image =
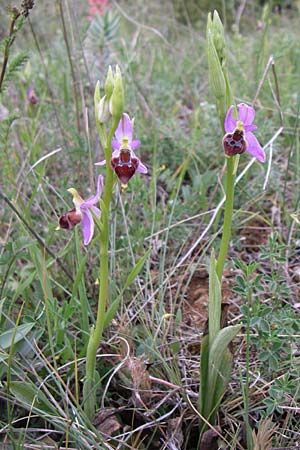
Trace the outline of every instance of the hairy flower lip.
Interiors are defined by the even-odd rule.
[[[81,222],[82,218],[82,214],[77,212],[76,208],[73,208],[73,209],[69,211],[63,215],[59,218],[59,227],[62,229],[72,230],[77,224]]]
[[[225,118],[224,125],[226,133],[234,133],[234,130],[243,128],[245,135],[246,147],[245,151],[255,158],[260,162],[265,162],[266,158],[265,152],[252,132],[256,130],[257,126],[252,123],[255,118],[255,109],[251,106],[244,103],[240,103],[237,107],[238,111],[238,117],[234,118],[232,115],[235,109],[233,104],[228,110]]]
[[[233,133],[227,133],[223,138],[222,142],[223,146],[226,156],[234,156],[238,154],[241,154],[245,152],[247,148],[247,142],[245,139],[245,135],[244,131],[237,127],[234,131]]]

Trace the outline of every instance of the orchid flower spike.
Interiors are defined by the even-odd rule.
[[[122,184],[126,186],[131,177],[135,174],[136,171],[142,173],[147,173],[147,169],[133,151],[140,145],[140,140],[133,140],[133,122],[127,114],[124,112],[115,133],[115,140],[112,141],[113,152],[110,162],[112,168],[120,180]],[[106,160],[101,161],[94,165],[106,165]]]
[[[88,245],[93,237],[94,231],[94,221],[92,213],[93,213],[99,218],[101,214],[100,209],[94,205],[98,203],[101,195],[104,183],[104,179],[102,175],[99,175],[97,181],[97,186],[96,195],[90,197],[86,200],[83,200],[76,190],[73,188],[67,189],[73,196],[73,202],[76,207],[69,211],[59,218],[59,228],[66,229],[70,230],[74,228],[77,224],[81,222],[82,227],[83,239],[84,245]]]
[[[260,162],[264,162],[266,158],[265,152],[252,132],[258,128],[253,123],[255,116],[255,112],[254,108],[243,103],[242,103],[237,106],[238,110],[238,118],[232,117],[235,107],[232,105],[228,110],[225,119],[224,125],[226,133],[223,139],[223,145],[226,156],[233,156],[237,154],[241,154],[246,151]]]

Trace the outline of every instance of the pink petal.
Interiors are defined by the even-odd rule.
[[[146,166],[139,160],[139,164],[137,168],[137,171],[144,174],[148,172],[148,170]]]
[[[92,215],[90,211],[87,208],[82,210],[82,223],[81,221],[82,226],[83,238],[84,245],[88,245],[90,242],[93,236],[94,232],[94,223]]]
[[[246,151],[252,156],[256,158],[259,162],[265,162],[266,158],[265,152],[254,135],[253,133],[249,132],[246,135],[247,147]]]
[[[232,117],[232,113],[234,112],[234,105],[232,105],[228,110],[225,117],[224,126],[226,133],[230,133],[233,132],[236,127],[237,121],[238,120]]]
[[[244,128],[246,132],[251,132],[256,130],[257,128],[257,126],[255,125],[244,125]]]
[[[255,112],[254,108],[243,103],[242,103],[238,105],[238,119],[243,122],[244,126],[247,125],[251,125],[254,120],[255,116]]]
[[[137,148],[139,146],[140,146],[141,143],[140,140],[133,140],[131,143],[131,149],[133,150]]]
[[[119,150],[119,149],[122,144],[123,143],[116,140],[112,140],[112,148],[115,150]]]
[[[112,158],[119,157],[120,151],[119,153],[119,149],[115,150],[112,152]]]
[[[91,206],[90,208],[93,212],[98,218],[101,216],[101,210],[98,208],[94,206]]]
[[[102,166],[106,164],[106,160],[103,160],[101,161],[93,164],[95,165]]]
[[[90,207],[95,204],[99,202],[99,199],[101,195],[103,188],[104,183],[104,179],[102,175],[98,175],[97,181],[96,194],[96,195],[90,197],[86,200],[80,205],[80,208]]]
[[[103,188],[104,184],[104,179],[103,175],[98,175],[96,189],[96,195],[98,196],[98,200],[99,199],[102,193]]]
[[[125,135],[128,139],[129,143],[133,142],[132,141],[133,129],[132,123],[128,115],[129,114],[123,113],[123,115],[120,121],[116,131],[115,134],[116,139],[120,142],[122,142],[122,139]]]

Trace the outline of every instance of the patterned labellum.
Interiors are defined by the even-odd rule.
[[[59,224],[60,228],[65,229],[71,230],[72,229],[79,223],[80,223],[82,219],[82,215],[76,211],[75,207],[74,209],[73,209],[69,211],[59,218]]]
[[[228,156],[233,156],[239,154],[241,154],[245,152],[247,148],[247,143],[244,136],[244,131],[237,128],[236,128],[233,133],[227,133],[224,137],[222,142],[225,153]]]
[[[120,180],[122,184],[126,185],[130,179],[135,173],[138,167],[138,159],[131,156],[130,150],[126,148],[127,149],[120,149],[119,155],[111,159],[111,166]]]

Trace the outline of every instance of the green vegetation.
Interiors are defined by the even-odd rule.
[[[215,2],[226,29],[228,75],[235,102],[255,103],[258,141],[266,147],[267,162],[251,164],[250,154],[241,155],[236,180],[231,236],[223,277],[222,293],[225,324],[220,327],[242,327],[229,346],[233,363],[229,382],[215,417],[216,428],[199,443],[199,413],[200,355],[208,314],[208,268],[212,247],[218,253],[224,216],[225,164],[220,123],[213,90],[209,82],[205,34],[210,1],[115,1],[90,19],[88,2],[62,0],[37,2],[31,9],[28,1],[4,2],[0,4],[0,390],[0,447],[6,449],[40,448],[99,449],[246,449],[250,438],[254,449],[295,448],[300,445],[299,422],[299,353],[300,213],[299,138],[300,82],[299,11],[297,2],[231,2]],[[94,384],[97,414],[89,420],[83,402],[86,346],[96,315],[99,290],[99,237],[84,247],[80,227],[69,230],[57,230],[59,218],[73,207],[67,188],[75,186],[84,199],[95,193],[96,174],[106,172],[93,164],[105,158],[94,117],[94,91],[98,79],[103,93],[108,66],[120,66],[125,92],[125,110],[134,120],[135,138],[142,142],[137,151],[149,174],[135,174],[124,191],[116,182],[111,202],[109,250],[109,301],[102,340],[97,352],[97,379]]]

